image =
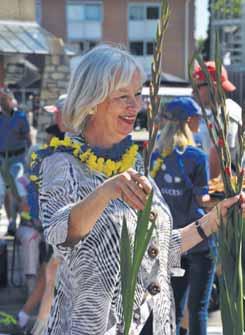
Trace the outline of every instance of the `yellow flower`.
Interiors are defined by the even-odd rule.
[[[41,149],[45,149],[49,146],[47,144],[43,144],[41,147]]]
[[[31,158],[33,161],[36,160],[37,156],[38,157],[36,153],[34,151],[31,155]]]
[[[95,155],[92,153],[90,153],[88,159],[87,160],[88,165],[89,164],[93,163],[91,164],[96,163],[97,158],[96,155]]]
[[[31,216],[29,212],[22,211],[21,214],[21,218],[25,220],[31,220]]]
[[[50,143],[50,146],[52,147],[56,147],[55,148],[59,146],[61,141],[56,137],[52,138],[52,139]]]
[[[97,168],[99,172],[102,172],[103,171],[104,161],[105,161],[103,157],[99,157],[101,158],[98,158],[97,163]]]
[[[73,149],[73,155],[76,157],[78,157],[80,150],[79,149],[75,149],[74,151]]]
[[[31,181],[36,182],[38,179],[38,177],[34,175],[30,175],[29,178]]]
[[[81,148],[81,144],[80,144],[76,142],[74,144],[73,142],[71,146],[75,149],[76,149],[80,150]]]
[[[154,178],[158,175],[157,174],[161,167],[163,162],[163,159],[159,157],[154,163],[153,169],[152,169],[150,173],[153,178]]]
[[[72,146],[72,142],[70,138],[69,137],[65,137],[63,142],[65,147],[69,147]]]
[[[79,159],[83,162],[85,162],[89,156],[91,149],[90,149],[86,151],[79,156]]]

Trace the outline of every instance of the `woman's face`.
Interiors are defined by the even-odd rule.
[[[8,114],[11,114],[13,107],[14,107],[13,100],[12,98],[6,95],[2,95],[0,99],[0,103],[3,111]]]
[[[112,94],[97,106],[97,110],[94,115],[92,115],[88,123],[85,133],[90,139],[93,133],[93,139],[91,140],[95,142],[90,144],[106,147],[109,147],[114,144],[119,142],[132,131],[138,113],[142,106],[141,95],[141,78],[138,72],[135,72],[129,85],[111,93]]]

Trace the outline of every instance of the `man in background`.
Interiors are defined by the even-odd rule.
[[[235,163],[236,159],[236,155],[238,146],[237,140],[238,126],[242,124],[242,109],[236,102],[231,99],[226,99],[226,107],[229,117],[229,127],[227,137],[227,141],[230,149],[232,162]],[[209,155],[210,173],[210,177],[213,178],[217,177],[220,173],[220,167],[218,159],[218,155],[216,150],[210,138],[208,129],[207,128],[205,120],[202,120],[199,133],[195,137],[196,142],[199,143],[203,150]],[[211,111],[208,84],[205,75],[199,65],[194,70],[193,74],[193,78],[196,80],[200,98],[202,103],[204,106],[212,124],[212,115]],[[227,93],[233,92],[236,88],[229,80],[227,70],[222,65],[221,78],[221,82],[223,90]],[[217,73],[215,63],[216,62],[210,61],[205,63],[207,69],[214,84],[216,84],[217,78]]]
[[[25,166],[25,155],[27,150],[31,143],[30,128],[28,120],[25,113],[18,110],[18,104],[12,92],[8,88],[4,87],[0,89],[0,208],[3,204],[5,199],[7,187],[11,192],[11,200],[6,205],[6,210],[9,221],[8,233],[12,235],[15,233],[16,227],[16,217],[18,209],[25,205],[25,199],[23,187],[18,181],[18,178],[24,174]]]

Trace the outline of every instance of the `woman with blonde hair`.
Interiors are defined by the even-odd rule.
[[[164,116],[166,120],[157,145],[157,149],[153,156],[154,160],[152,173],[161,192],[170,208],[173,219],[173,228],[178,229],[183,228],[191,222],[196,222],[198,231],[203,238],[202,242],[181,256],[181,265],[185,272],[182,277],[172,277],[172,284],[174,291],[176,309],[177,335],[187,334],[180,326],[184,311],[184,307],[187,300],[189,307],[189,317],[190,335],[202,335],[207,334],[207,316],[208,306],[214,274],[214,260],[211,258],[210,251],[214,246],[213,237],[207,237],[199,227],[199,219],[203,217],[205,213],[202,207],[205,202],[209,200],[208,189],[208,160],[206,155],[203,151],[196,147],[192,134],[198,131],[198,127],[201,116],[200,108],[192,98],[188,97],[177,97],[167,104]]]

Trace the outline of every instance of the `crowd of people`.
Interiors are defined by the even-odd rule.
[[[209,179],[220,174],[217,154],[210,141],[200,107],[195,97],[176,97],[166,104],[161,117],[161,127],[151,159],[151,176],[145,177],[143,159],[131,137],[137,115],[142,109],[141,91],[145,78],[142,68],[127,51],[107,45],[100,45],[85,54],[71,77],[67,92],[57,100],[56,105],[46,107],[47,111],[55,114],[54,123],[47,128],[47,146],[31,146],[30,129],[25,113],[21,112],[11,91],[6,88],[0,90],[0,205],[5,206],[9,221],[8,234],[15,235],[22,247],[24,277],[28,290],[28,299],[17,315],[19,327],[25,330],[33,310],[40,305],[36,322],[29,333],[33,335],[90,334],[124,334],[120,273],[120,240],[122,225],[125,217],[132,242],[136,226],[138,210],[143,210],[149,195],[153,191],[152,209],[155,219],[155,228],[142,262],[138,276],[131,334],[185,335],[207,335],[208,306],[215,272],[215,233],[219,228],[218,211],[225,218],[229,208],[239,200],[245,209],[243,194],[221,201],[208,212],[205,208],[210,199],[208,185]],[[231,126],[227,139],[234,159],[238,126],[242,119],[241,107],[228,98],[227,103]],[[205,107],[209,108],[207,85],[203,71],[197,66],[193,74]],[[222,68],[222,87],[227,92],[235,89]],[[189,311],[189,330],[183,328],[182,321],[186,304]],[[207,62],[207,68],[215,83],[215,63]],[[16,218],[19,213],[20,223],[16,226]]]

